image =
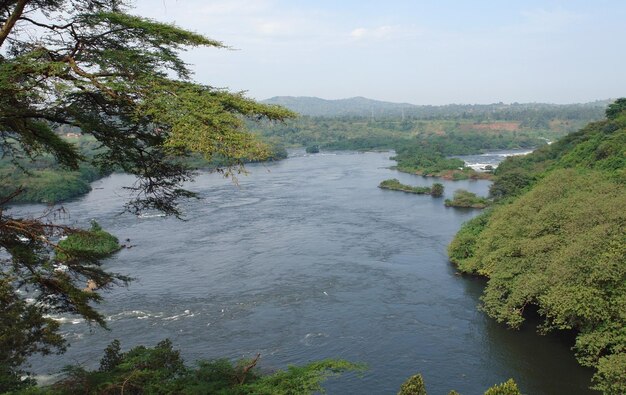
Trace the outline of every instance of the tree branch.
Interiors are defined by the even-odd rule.
[[[15,24],[22,14],[25,6],[31,0],[18,0],[17,4],[11,15],[4,24],[0,30],[0,48],[6,39],[13,28]]]
[[[257,354],[255,358],[251,361],[251,363],[244,368],[239,378],[239,383],[240,385],[244,384],[245,381],[247,377],[248,372],[255,367],[261,355]]]
[[[27,17],[22,16],[17,19],[27,21],[34,25],[52,30],[61,29],[66,29],[72,26],[73,22],[71,22],[65,25],[50,25],[38,22],[32,19]]]

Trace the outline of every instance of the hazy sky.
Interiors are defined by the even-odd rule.
[[[259,99],[280,95],[311,96],[333,99],[360,96],[382,100],[420,104],[527,102],[573,103],[626,96],[626,0],[562,1],[485,1],[315,0],[138,0],[132,13],[175,24],[224,42],[234,50],[192,49],[183,57],[194,66],[197,81],[214,86],[248,91],[248,96]]]

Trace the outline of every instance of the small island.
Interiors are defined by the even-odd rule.
[[[382,189],[396,190],[408,193],[419,194],[426,194],[430,195],[434,197],[439,197],[443,195],[444,188],[442,184],[436,183],[431,187],[423,187],[406,185],[399,182],[399,180],[394,178],[395,179],[388,179],[381,182],[378,187]]]
[[[77,232],[69,235],[66,239],[59,241],[56,251],[56,262],[66,262],[78,258],[104,258],[114,253],[122,248],[117,238],[111,234],[103,230],[96,221],[92,221],[91,228],[87,231]]]
[[[319,145],[310,145],[305,148],[305,152],[308,153],[319,153],[320,151]]]
[[[473,208],[481,209],[485,208],[490,205],[490,200],[484,197],[478,196],[475,194],[466,190],[459,189],[454,192],[453,200],[446,199],[444,203],[446,207]]]

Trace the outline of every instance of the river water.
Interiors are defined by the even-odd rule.
[[[442,199],[377,189],[378,182],[391,177],[412,185],[429,185],[436,180],[444,184],[447,198],[460,187],[486,196],[488,181],[442,181],[391,171],[390,153],[341,153],[310,155],[296,154],[278,163],[248,165],[249,176],[240,176],[238,185],[216,174],[202,174],[189,187],[202,197],[183,203],[187,221],[147,214],[140,217],[120,213],[126,197],[121,187],[133,181],[128,175],[114,175],[95,183],[91,194],[63,205],[71,215],[65,221],[86,227],[92,217],[122,240],[129,239],[133,248],[123,250],[104,262],[106,269],[138,278],[130,287],[109,291],[101,309],[108,318],[110,331],[90,327],[79,319],[66,317],[63,329],[72,345],[65,355],[33,359],[33,367],[40,375],[51,374],[70,362],[96,368],[105,346],[117,337],[125,349],[138,344],[153,345],[168,336],[188,361],[220,357],[239,358],[261,354],[260,368],[270,370],[325,358],[342,358],[370,365],[363,377],[350,373],[325,384],[329,394],[394,394],[407,377],[421,371],[431,394],[443,394],[454,388],[463,394],[480,394],[491,385],[514,377],[525,394],[587,394],[591,372],[578,366],[569,348],[572,341],[555,336],[538,336],[531,327],[512,332],[492,321],[477,309],[484,280],[460,276],[446,258],[446,247],[462,223],[479,213],[475,210],[445,208]],[[41,206],[20,206],[14,211],[37,213]]]

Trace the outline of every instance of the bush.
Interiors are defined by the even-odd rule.
[[[120,352],[120,345],[117,340],[107,347],[98,371],[89,371],[77,366],[69,366],[64,369],[65,378],[48,387],[30,389],[23,393],[58,395],[85,393],[111,394],[115,393],[134,394],[220,394],[228,395],[251,394],[310,394],[324,390],[320,384],[327,378],[348,371],[361,371],[365,366],[341,360],[327,360],[314,362],[304,366],[292,366],[269,375],[261,375],[256,367],[259,358],[233,363],[225,359],[198,362],[197,367],[193,368],[185,365],[179,351],[173,349],[171,341],[166,339],[152,348],[138,346],[126,352]]]
[[[480,197],[473,193],[462,189],[460,189],[455,191],[454,195],[452,200],[448,199],[445,200],[445,206],[448,207],[476,208],[483,208],[487,207],[490,203],[490,201],[484,197]]]
[[[431,188],[431,196],[434,197],[439,197],[443,196],[444,190],[444,186],[440,183],[434,183]]]
[[[420,194],[431,194],[431,187],[415,187],[403,184],[398,181],[400,180],[393,178],[395,179],[391,179],[385,180],[380,183],[378,187],[382,189],[396,190],[409,193]]]

